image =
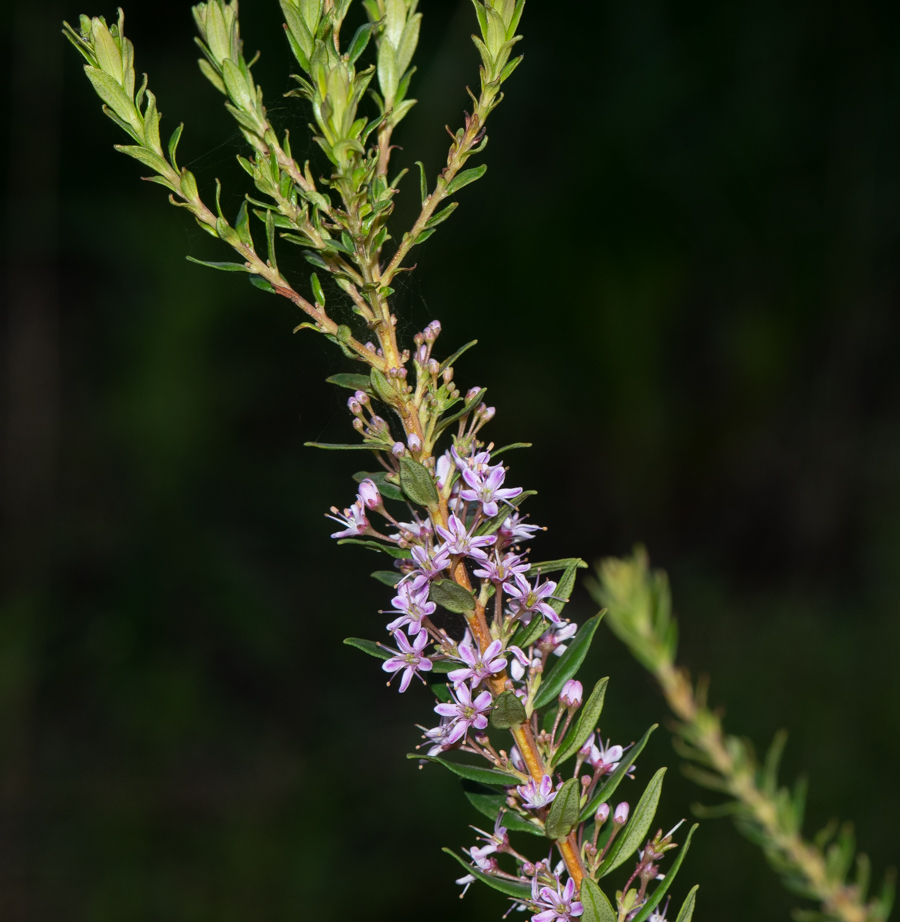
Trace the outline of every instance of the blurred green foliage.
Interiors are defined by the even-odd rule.
[[[849,815],[878,872],[897,859],[893,827],[900,705],[898,591],[900,433],[896,249],[900,240],[900,10],[884,1],[541,3],[533,0],[523,18],[525,56],[491,127],[487,173],[398,287],[407,334],[440,317],[446,351],[477,335],[481,344],[458,363],[457,375],[489,388],[497,444],[528,439],[536,447],[511,457],[513,482],[538,489],[530,511],[547,528],[540,557],[624,553],[640,538],[672,578],[684,664],[713,675],[712,702],[727,702],[729,728],[764,743],[779,725],[791,729],[785,772],[810,772],[810,825]],[[114,9],[49,8],[32,36],[47,67],[61,61],[58,186],[50,178],[33,194],[53,197],[59,220],[25,222],[42,271],[59,279],[58,345],[44,357],[58,373],[59,431],[49,513],[7,517],[0,665],[3,764],[0,899],[4,919],[142,920],[337,920],[495,919],[506,910],[501,896],[473,890],[459,905],[453,864],[439,849],[468,839],[453,780],[404,760],[428,704],[425,694],[388,692],[372,662],[340,642],[346,635],[371,636],[388,591],[365,575],[375,566],[366,550],[334,547],[323,512],[352,498],[354,462],[301,448],[304,440],[342,441],[349,421],[341,397],[323,378],[346,368],[327,342],[289,331],[298,320],[287,304],[184,260],[223,255],[112,147],[117,140],[58,31],[59,19]],[[187,121],[179,156],[207,189],[221,176],[229,214],[239,206],[241,137],[196,67],[189,4],[133,1],[126,10],[140,70],[149,71],[168,127]],[[397,134],[401,159],[437,169],[477,74],[469,4],[425,2],[416,105]],[[698,919],[786,919],[791,903],[757,853],[725,822],[704,821],[691,849],[689,878],[700,882]],[[306,155],[303,103],[278,97],[293,85],[276,2],[245,2],[241,28],[278,125],[291,127],[295,155]],[[624,743],[662,714],[662,700],[604,628],[591,656],[611,679],[608,735]],[[3,140],[11,202],[31,178],[12,107]],[[664,825],[687,813],[695,792],[671,771]],[[9,563],[37,527],[42,567]],[[646,765],[676,763],[664,733],[656,733]],[[396,217],[409,223],[418,197],[411,177]],[[21,246],[22,224],[7,216],[8,255]],[[594,613],[582,593],[580,618]]]

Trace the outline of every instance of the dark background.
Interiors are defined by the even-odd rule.
[[[305,439],[342,440],[350,432],[343,398],[323,378],[347,367],[328,343],[307,332],[291,336],[297,313],[234,276],[201,269],[183,257],[229,258],[111,145],[119,141],[57,27],[80,7],[20,0],[5,21],[5,162],[4,587],[0,637],[0,916],[12,920],[310,920],[498,919],[503,897],[482,889],[457,902],[456,867],[438,848],[471,844],[473,814],[449,777],[405,761],[431,705],[419,688],[400,698],[373,663],[340,643],[346,635],[379,636],[388,593],[368,577],[375,556],[331,543],[323,511],[350,502],[358,458],[303,449]],[[835,816],[852,819],[877,873],[896,861],[900,508],[898,249],[900,230],[900,24],[897,4],[871,0],[530,2],[523,21],[525,59],[491,124],[487,177],[461,195],[462,208],[423,249],[396,302],[407,334],[440,317],[443,355],[476,335],[482,344],[457,365],[460,383],[489,386],[496,442],[533,440],[535,448],[512,456],[512,481],[541,491],[529,504],[535,521],[549,526],[539,556],[621,554],[641,539],[670,574],[682,628],[681,660],[712,679],[712,701],[727,704],[727,727],[765,746],[779,726],[791,731],[784,775],[810,774],[810,831]],[[126,27],[170,129],[187,121],[179,159],[197,173],[208,200],[218,175],[233,213],[248,182],[234,160],[244,146],[218,96],[196,69],[189,4],[131,0]],[[470,5],[425,0],[414,109],[399,133],[400,163],[423,159],[434,176],[477,73]],[[701,883],[697,920],[786,919],[792,904],[756,851],[723,819],[703,823],[674,893]],[[275,0],[246,0],[241,22],[276,124],[292,128],[296,154],[312,156],[301,102],[282,99],[292,70]],[[586,674],[612,674],[603,732],[625,742],[665,714],[657,691],[610,633],[602,629]],[[666,826],[716,797],[681,779],[667,734],[659,731],[642,759],[641,778],[659,763],[672,766],[659,816]],[[411,220],[417,180],[407,178],[397,228]],[[303,290],[307,273],[297,252],[282,252]],[[583,591],[569,610],[581,619],[593,611]]]

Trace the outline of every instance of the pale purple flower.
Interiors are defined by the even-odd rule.
[[[433,535],[433,527],[430,519],[426,518],[423,522],[416,518],[415,522],[401,522],[397,523],[398,527],[402,533],[407,533],[420,540],[424,540]]]
[[[423,729],[423,736],[431,744],[427,753],[429,756],[433,756],[443,751],[451,746],[447,741],[450,734],[452,723],[451,721],[444,719],[439,726],[431,729]]]
[[[511,596],[511,607],[514,614],[527,623],[532,615],[539,613],[555,624],[561,623],[559,616],[545,599],[551,598],[557,586],[555,582],[549,580],[534,586],[520,573],[516,573],[513,580],[505,584],[506,591]]]
[[[529,540],[536,532],[542,530],[540,526],[525,524],[523,516],[519,513],[515,512],[506,519],[499,530],[499,534],[504,543],[513,544]]]
[[[581,705],[583,698],[583,687],[581,682],[574,679],[570,679],[564,685],[559,697],[560,706],[564,708],[576,708]]]
[[[371,479],[364,479],[360,484],[358,495],[358,500],[367,508],[371,510],[375,510],[382,506],[382,499],[377,486]]]
[[[540,641],[541,646],[550,646],[552,654],[556,656],[561,656],[566,649],[566,644],[563,642],[568,640],[577,633],[578,627],[577,623],[559,621],[556,625],[552,625],[550,629],[541,636]]]
[[[449,453],[445,452],[441,457],[437,459],[435,467],[435,474],[437,489],[441,492],[445,487],[454,469],[454,462]]]
[[[519,794],[525,807],[531,809],[537,809],[547,806],[555,799],[556,793],[553,789],[552,779],[548,775],[544,775],[539,784],[535,784],[534,779],[530,779],[525,785],[518,786],[516,790]]]
[[[532,917],[532,922],[570,922],[574,918],[581,916],[583,912],[583,906],[581,902],[574,899],[575,893],[575,883],[571,877],[563,888],[557,876],[556,889],[546,886],[541,886],[535,877],[532,884],[532,900],[536,908],[547,907]]]
[[[614,822],[618,825],[623,825],[627,822],[630,810],[629,804],[626,802],[622,802],[616,806],[614,814]]]
[[[608,803],[603,803],[598,808],[595,814],[595,822],[599,825],[603,825],[607,820],[610,813],[610,809]]]
[[[510,667],[510,671],[513,677],[517,681],[522,681],[530,662],[527,654],[516,645],[512,645],[508,648],[508,652],[512,653],[514,658],[511,663]]]
[[[398,631],[393,635],[400,649],[395,656],[383,663],[382,667],[385,672],[394,673],[403,670],[399,692],[406,692],[414,674],[420,677],[420,671],[429,671],[433,668],[431,660],[422,654],[429,641],[428,632],[420,632],[411,645],[404,633]]]
[[[461,473],[467,470],[478,472],[483,472],[489,467],[490,461],[490,453],[486,451],[465,457],[461,457],[456,450],[455,446],[451,446],[450,452],[453,459]]]
[[[598,740],[598,744],[594,744],[592,735],[591,749],[586,761],[595,769],[605,774],[615,771],[624,754],[624,748],[619,745],[610,745],[608,740],[604,747],[602,739]]]
[[[390,611],[401,616],[388,624],[388,630],[393,632],[407,625],[408,633],[413,636],[419,633],[422,628],[422,619],[433,614],[437,605],[429,600],[429,590],[427,581],[420,577],[410,582],[398,584],[398,594],[392,599],[392,603],[395,607]]]
[[[462,470],[462,476],[469,489],[460,490],[460,496],[468,502],[480,502],[482,506],[482,512],[487,517],[497,516],[499,509],[498,500],[506,502],[522,493],[522,488],[501,488],[507,473],[502,465],[497,465],[482,472],[478,472],[467,467]]]
[[[468,643],[460,643],[458,647],[458,657],[467,665],[463,668],[451,671],[448,677],[456,686],[471,679],[473,688],[480,684],[485,678],[500,672],[506,668],[506,658],[500,655],[503,646],[499,640],[493,640],[482,654],[477,645],[472,646]]]
[[[487,579],[495,583],[501,583],[511,579],[517,574],[526,572],[531,566],[523,560],[521,555],[508,553],[498,561],[496,554],[491,558],[480,564],[478,568],[474,570],[474,575],[480,578]]]
[[[422,446],[421,438],[414,433],[410,433],[407,439],[407,443],[410,450],[414,452],[419,452]]]
[[[370,526],[362,503],[358,500],[341,513],[336,506],[331,507],[331,513],[325,516],[345,526],[344,530],[332,533],[331,538],[344,538],[364,535],[369,533]]]
[[[488,720],[487,716],[492,704],[492,697],[489,691],[484,691],[473,700],[472,691],[467,685],[461,685],[451,690],[452,702],[438,704],[433,710],[440,715],[452,719],[452,725],[444,745],[452,745],[464,738],[471,726],[481,730],[487,727]]]
[[[469,534],[463,521],[457,515],[452,514],[449,519],[447,529],[437,524],[436,529],[439,535],[445,542],[443,549],[450,554],[464,556],[483,561],[488,559],[486,552],[480,548],[491,545],[496,541],[495,535],[475,536]]]
[[[474,875],[468,874],[460,878],[455,880],[455,883],[463,886],[463,890],[459,897],[464,897],[469,887],[476,879]]]
[[[437,578],[449,566],[450,560],[449,554],[443,545],[437,548],[431,547],[414,546],[410,548],[413,560],[418,568],[413,574],[429,579]]]
[[[402,442],[396,441],[393,445],[391,449],[392,455],[399,458],[404,456],[406,452],[406,446]]]

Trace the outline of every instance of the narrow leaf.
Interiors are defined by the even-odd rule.
[[[696,823],[689,831],[685,841],[672,865],[666,872],[664,879],[649,897],[632,922],[645,922],[662,899],[674,880],[686,855],[693,835],[697,827]],[[693,913],[693,906],[697,887],[695,886],[689,894],[679,914],[677,922],[682,919],[682,915],[687,907],[687,919],[689,920]]]
[[[329,450],[379,450],[371,445],[363,443],[347,444],[309,442],[304,442],[305,447],[314,447]]]
[[[524,650],[533,643],[546,631],[549,626],[549,622],[541,615],[532,618],[532,620],[528,625],[520,624],[510,643],[519,647]]]
[[[460,348],[449,357],[442,362],[439,369],[442,372],[445,368],[449,367],[463,354],[469,349],[478,343],[478,339],[471,341]]]
[[[362,540],[350,538],[347,538],[338,540],[338,545],[352,544],[366,547],[372,550],[383,552],[396,559],[407,559],[411,557],[411,553],[406,549],[390,545],[386,545],[370,540]]]
[[[544,679],[535,698],[535,707],[540,708],[552,702],[559,694],[566,681],[573,677],[581,665],[590,647],[594,634],[605,612],[601,612],[590,619],[582,626],[556,664],[550,671]]]
[[[186,256],[187,260],[199,265],[223,271],[242,272],[248,272],[250,271],[244,264],[227,262],[211,262],[199,260],[190,256]]]
[[[491,454],[492,459],[497,457],[507,451],[515,449],[532,447],[533,443],[518,442],[509,444],[493,451]]]
[[[696,898],[696,893],[700,886],[696,884],[691,890],[683,903],[675,922],[691,922],[695,906]]]
[[[529,577],[533,577],[539,573],[545,574],[565,570],[571,566],[575,566],[578,569],[583,568],[587,568],[588,564],[580,558],[567,558],[540,562],[531,564],[530,568],[525,575]]]
[[[488,785],[497,785],[508,786],[521,784],[520,778],[494,769],[488,769],[461,763],[453,762],[438,757],[421,755],[417,753],[409,753],[406,758],[434,762],[443,766],[455,774],[462,778]]]
[[[471,865],[447,847],[441,850],[454,858],[473,876],[495,889],[507,895],[520,900],[529,899],[531,894],[530,886],[512,881],[505,878],[494,877],[483,872],[476,867]]]
[[[370,380],[368,376],[348,373],[342,373],[330,376],[326,379],[326,383],[330,383],[342,387],[353,390],[367,391],[370,386]]]
[[[555,592],[556,598],[552,599],[549,603],[551,607],[557,614],[561,614],[571,595],[575,582],[576,573],[580,563],[576,561],[569,564],[559,581]]]
[[[603,708],[606,689],[609,681],[607,677],[598,681],[583,708],[577,723],[564,739],[553,762],[554,767],[559,765],[578,752],[595,728]]]
[[[449,196],[455,194],[467,185],[481,178],[487,170],[487,164],[461,172],[451,181],[447,187],[446,194]]]
[[[661,793],[666,768],[660,768],[651,779],[634,810],[628,823],[615,841],[609,853],[600,866],[598,876],[605,876],[626,861],[643,843],[655,815]]]
[[[369,575],[373,578],[383,584],[392,588],[396,586],[402,578],[402,574],[397,571],[390,570],[392,571],[376,571]]]
[[[376,658],[383,660],[389,659],[394,655],[379,644],[375,642],[363,639],[350,637],[344,640],[343,643],[360,650]]]

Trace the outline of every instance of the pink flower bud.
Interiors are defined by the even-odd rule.
[[[576,708],[581,705],[583,698],[583,687],[581,681],[570,679],[565,684],[559,697],[560,705],[565,708]]]
[[[468,402],[475,398],[481,389],[476,386],[471,388],[470,388],[466,394],[465,400]]]
[[[621,802],[616,808],[614,815],[614,822],[618,825],[624,825],[628,819],[630,808],[628,802]]]
[[[367,479],[360,482],[359,493],[359,498],[366,507],[373,510],[379,508],[382,504],[382,498],[376,485],[371,479]]]
[[[364,406],[369,404],[370,400],[368,395],[363,390],[357,390],[354,394],[354,398],[361,404]]]
[[[439,321],[433,321],[425,327],[424,334],[426,341],[433,343],[441,332],[441,325]]]
[[[428,360],[428,348],[424,345],[420,345],[416,351],[416,362],[421,366],[425,365]]]
[[[453,378],[453,367],[448,367],[443,370],[442,375],[443,380],[445,384],[449,384]]]
[[[417,452],[421,449],[422,445],[421,439],[414,433],[410,433],[407,439],[408,446],[411,451]]]
[[[398,441],[394,443],[391,450],[393,455],[396,457],[400,457],[404,456],[406,452],[406,448],[403,443]]]
[[[432,375],[437,376],[440,370],[440,365],[434,358],[428,360],[427,366],[428,372]]]
[[[608,804],[605,803],[600,805],[595,814],[595,821],[599,826],[605,823],[609,817],[610,809]]]

